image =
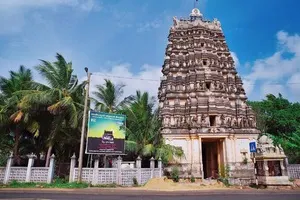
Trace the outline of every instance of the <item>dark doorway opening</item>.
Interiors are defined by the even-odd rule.
[[[202,142],[202,158],[203,166],[204,178],[217,178],[218,170],[218,142],[216,141],[210,141],[208,142]]]

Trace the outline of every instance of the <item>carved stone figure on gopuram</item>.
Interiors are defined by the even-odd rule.
[[[182,163],[182,168],[200,176],[210,176],[214,175],[213,168],[217,166],[216,163],[211,166],[203,166],[204,153],[203,146],[205,142],[217,142],[218,150],[223,152],[221,158],[218,158],[218,163],[233,162],[237,162],[243,158],[238,149],[243,147],[237,147],[237,140],[242,139],[256,139],[259,133],[256,127],[256,117],[253,111],[246,103],[247,98],[242,81],[236,70],[233,58],[226,43],[220,22],[216,18],[212,21],[205,19],[198,8],[194,8],[191,13],[189,18],[183,19],[173,18],[173,24],[170,29],[166,49],[164,62],[162,68],[162,77],[159,89],[159,112],[162,122],[162,127],[161,132],[168,143],[182,147],[185,153],[185,158],[177,162]],[[204,168],[210,168],[206,173]],[[216,152],[218,155],[222,152]]]

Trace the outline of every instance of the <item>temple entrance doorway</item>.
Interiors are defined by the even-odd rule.
[[[218,176],[220,165],[224,164],[223,145],[223,140],[221,139],[212,139],[208,138],[206,139],[202,139],[202,158],[203,166],[204,178],[217,178]]]

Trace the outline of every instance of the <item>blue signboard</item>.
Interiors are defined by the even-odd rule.
[[[250,152],[252,153],[256,152],[256,142],[250,142],[249,144]]]

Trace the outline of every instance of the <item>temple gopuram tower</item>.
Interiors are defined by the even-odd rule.
[[[216,19],[212,21],[206,20],[198,9],[194,7],[188,19],[181,19],[173,18],[173,25],[170,29],[162,71],[163,75],[158,93],[160,111],[160,115],[162,122],[162,127],[161,132],[167,143],[176,146],[182,147],[185,157],[177,161],[180,164],[183,174],[202,178],[215,177],[222,166],[227,165],[234,166],[238,163],[250,162],[249,142],[257,139],[259,132],[256,128],[256,121],[254,113],[246,103],[247,99],[241,78],[238,74],[235,67],[233,59],[226,43],[220,22]]]

